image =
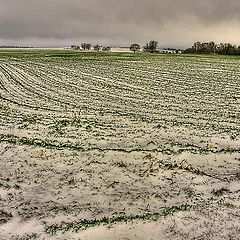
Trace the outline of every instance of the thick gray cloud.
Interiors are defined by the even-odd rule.
[[[161,46],[174,46],[181,47],[190,46],[192,42],[197,40],[204,41],[231,42],[236,44],[240,44],[240,5],[239,0],[127,0],[50,0],[46,1],[40,0],[0,0],[0,45],[8,44],[40,46],[63,46],[84,41],[95,43],[117,45],[127,45],[133,42],[137,42],[142,44],[151,39],[158,40]]]

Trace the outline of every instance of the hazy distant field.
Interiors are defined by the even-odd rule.
[[[113,53],[76,53],[69,51],[27,51],[0,50],[0,239],[132,239],[240,239],[240,61],[240,57],[135,54]]]

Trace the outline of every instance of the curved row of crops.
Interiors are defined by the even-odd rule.
[[[70,58],[62,56],[45,56],[17,59],[11,55],[0,60],[1,129],[5,133],[14,129],[15,133],[31,137],[56,138],[60,141],[67,141],[96,146],[105,146],[125,147],[147,149],[150,141],[157,148],[167,143],[174,145],[178,140],[183,141],[201,146],[201,142],[206,138],[222,136],[229,137],[233,140],[239,138],[240,126],[240,87],[239,83],[240,75],[238,59],[227,59],[223,57],[155,56],[139,56],[133,59],[119,55],[99,56],[90,54],[86,55],[82,54]]]

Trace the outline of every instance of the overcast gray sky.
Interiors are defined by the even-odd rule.
[[[240,45],[240,0],[0,0],[0,45],[20,45],[43,46],[66,46],[83,42],[98,43],[104,45],[128,45],[135,42],[143,44],[150,40],[157,40],[161,46],[190,47],[195,40],[208,41],[213,40],[217,42],[229,42]]]

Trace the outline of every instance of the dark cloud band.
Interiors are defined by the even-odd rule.
[[[239,0],[198,0],[130,0],[71,0],[67,1],[63,0],[50,0],[46,2],[38,0],[0,0],[0,45],[9,43],[39,45],[65,45],[74,41],[89,41],[93,43],[98,42],[102,44],[128,44],[132,42],[138,42],[142,44],[150,39],[156,39],[163,45],[187,46],[196,40],[206,41],[211,40],[220,41],[229,41],[235,43],[239,43],[240,33],[238,26],[240,22],[240,7]]]

